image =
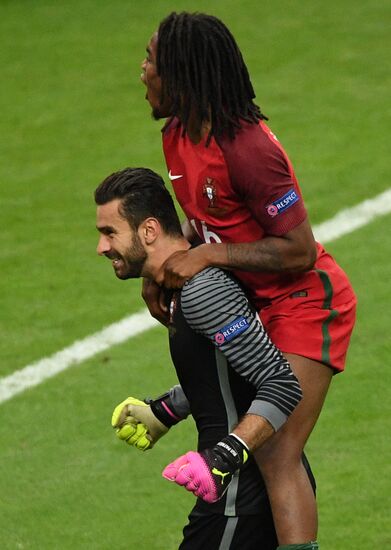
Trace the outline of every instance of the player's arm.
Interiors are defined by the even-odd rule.
[[[143,401],[133,397],[129,397],[118,405],[113,411],[111,423],[117,435],[120,439],[125,441],[130,445],[142,450],[151,449],[154,445],[162,436],[166,434],[171,427],[187,417],[190,413],[190,408],[186,397],[180,385],[176,385],[164,394],[154,399],[146,399]]]
[[[284,424],[299,402],[302,395],[301,388],[288,363],[268,337],[258,317],[249,306],[247,299],[237,283],[224,272],[212,269],[199,274],[186,284],[182,292],[182,310],[187,321],[192,328],[212,341],[233,368],[255,387],[256,395],[247,413],[225,438],[210,449],[203,450],[199,453],[190,452],[176,460],[164,470],[163,476],[170,480],[174,481],[208,502],[215,502],[225,493],[233,476],[246,462],[250,452],[260,447]]]
[[[186,251],[177,251],[168,258],[162,267],[162,280],[167,288],[181,288],[186,281],[207,267],[212,266],[230,270],[238,270],[274,273],[285,273],[302,272],[312,269],[316,260],[317,250],[311,227],[307,218],[299,226],[280,236],[269,236],[257,241],[246,243],[205,243]]]
[[[273,273],[302,272],[312,269],[316,259],[316,246],[311,227],[307,217],[297,227],[280,236],[267,236],[261,240],[248,243],[235,243],[203,244],[198,252],[205,264],[232,270],[260,271]]]

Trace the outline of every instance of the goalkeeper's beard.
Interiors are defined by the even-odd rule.
[[[111,252],[106,256],[114,261],[112,263],[117,278],[124,280],[131,278],[138,278],[142,276],[143,269],[147,258],[147,254],[137,234],[134,237],[134,241],[123,255],[116,252]]]

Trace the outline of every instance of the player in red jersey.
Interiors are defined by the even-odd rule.
[[[253,100],[255,96],[244,61],[232,35],[219,19],[202,14],[172,13],[161,24],[149,43],[141,77],[147,88],[147,96],[155,119],[169,118],[163,130],[163,144],[169,173],[177,198],[187,217],[186,236],[197,236],[205,243],[190,250],[173,254],[165,264],[160,277],[166,287],[177,287],[209,265],[232,270],[246,288],[271,338],[287,357],[303,389],[303,399],[282,430],[259,451],[256,457],[266,483],[272,507],[280,548],[307,550],[318,548],[313,542],[317,534],[317,515],[315,499],[301,461],[301,453],[320,413],[333,373],[343,370],[351,332],[354,324],[356,299],[346,275],[320,244],[315,242],[301,194],[290,161],[276,138],[265,124],[265,117]],[[153,315],[163,320],[165,315],[157,300],[158,289],[146,281],[143,294]]]

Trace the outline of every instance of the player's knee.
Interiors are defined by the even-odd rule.
[[[303,449],[295,446],[289,446],[281,444],[283,445],[267,445],[257,451],[255,455],[256,462],[261,470],[262,474],[266,481],[276,479],[274,478],[282,476],[285,474],[290,475],[298,468],[302,468],[302,453]]]

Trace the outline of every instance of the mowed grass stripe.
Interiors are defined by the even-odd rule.
[[[4,402],[27,389],[38,385],[44,381],[69,368],[76,365],[113,346],[121,343],[153,327],[158,325],[146,309],[140,312],[127,317],[82,340],[76,341],[70,346],[46,358],[27,366],[0,380],[0,403]],[[384,192],[355,206],[341,211],[332,218],[314,227],[314,235],[318,241],[324,243],[329,242],[349,233],[369,223],[376,218],[391,212],[391,188]]]
[[[100,331],[81,340],[76,341],[70,346],[46,358],[27,366],[0,380],[0,403],[8,400],[27,389],[38,385],[45,380],[73,366],[77,365],[103,351],[159,324],[149,313],[146,309],[108,326]]]

